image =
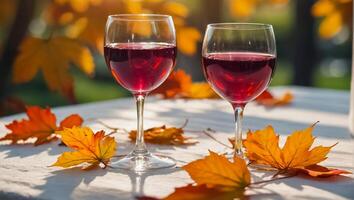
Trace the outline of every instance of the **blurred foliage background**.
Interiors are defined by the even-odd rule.
[[[207,24],[218,22],[251,22],[268,23],[274,26],[277,41],[278,61],[277,70],[272,85],[299,85],[348,90],[350,86],[352,40],[353,26],[352,15],[353,5],[352,0],[192,0],[0,0],[0,116],[22,111],[25,105],[33,105],[54,106],[103,100],[129,96],[128,92],[115,83],[106,67],[102,54],[105,22],[109,14],[128,13],[161,13],[173,16],[176,28],[179,53],[176,68],[181,68],[192,75],[194,81],[203,81],[200,60],[201,41]],[[137,31],[144,32],[144,27]]]

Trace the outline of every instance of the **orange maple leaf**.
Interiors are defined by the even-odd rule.
[[[207,82],[197,82],[196,83],[192,83],[192,84],[188,90],[184,92],[182,96],[183,98],[194,99],[213,99],[220,98],[214,91]]]
[[[194,161],[182,167],[183,169],[187,171],[191,178],[195,181],[196,185],[189,185],[175,189],[173,193],[162,199],[165,200],[202,200],[215,199],[226,200],[238,198],[244,198],[244,192],[246,187],[250,185],[251,180],[249,171],[244,160],[235,156],[233,162],[229,161],[225,156],[209,151],[210,154],[202,159]],[[154,198],[143,197],[139,199],[152,199]]]
[[[204,158],[192,162],[182,167],[185,171],[186,170],[193,180],[199,185],[205,184],[209,187],[221,187],[243,189],[249,185],[251,180],[249,171],[244,160],[238,157],[234,157],[233,163],[231,162],[223,155],[219,155],[215,152],[209,151],[210,154]]]
[[[92,75],[94,71],[94,65],[93,58],[88,48],[84,47],[76,40],[64,37],[52,37],[48,39],[43,39],[31,37],[27,37],[20,46],[20,51],[14,63],[13,72],[13,76],[12,78],[14,83],[24,83],[32,80],[39,71],[42,71],[44,79],[50,90],[59,91],[71,101],[75,101],[73,86],[73,79],[69,72],[69,67],[71,63],[77,65],[85,74]]]
[[[287,105],[291,103],[293,103],[292,102],[294,98],[293,94],[290,92],[289,91],[284,93],[282,97],[278,98],[274,97],[268,90],[265,90],[262,94],[255,99],[255,100],[258,104],[270,107],[277,106]]]
[[[332,38],[340,33],[346,25],[350,30],[353,26],[352,14],[353,0],[317,0],[314,4],[312,8],[312,15],[315,17],[322,18],[322,19],[319,25],[318,31],[320,38],[328,39]]]
[[[191,76],[187,74],[184,70],[180,69],[173,72],[172,72],[165,82],[159,87],[155,90],[154,89],[153,94],[160,94],[165,98],[174,98],[190,88],[192,84],[192,80]]]
[[[255,131],[256,132],[248,131],[246,140],[243,143],[246,150],[246,155],[251,162],[258,164],[268,165],[277,169],[281,172],[284,173],[291,171],[296,171],[305,172],[311,176],[326,176],[340,174],[351,173],[344,170],[329,169],[316,165],[327,158],[327,155],[334,145],[329,147],[319,146],[310,149],[314,142],[315,138],[312,134],[314,126],[313,125],[303,130],[294,131],[290,136],[288,136],[285,144],[282,149],[279,146],[279,135],[276,134],[272,126],[268,126],[264,129]]]
[[[209,200],[213,199],[222,200],[243,199],[244,197],[244,191],[225,189],[221,188],[209,187],[204,184],[205,185],[194,185],[190,184],[188,185],[183,187],[175,188],[175,191],[171,194],[164,198],[161,199],[164,200]],[[158,198],[148,197],[139,197],[136,199],[141,200],[159,200]]]
[[[184,132],[183,128],[169,127],[169,128],[164,125],[160,127],[155,127],[145,130],[144,131],[144,140],[149,143],[158,144],[164,144],[179,145],[190,144],[194,144],[197,142],[195,141],[191,141],[190,138],[184,136]],[[132,141],[136,141],[137,130],[133,130],[129,132],[129,137]]]
[[[104,131],[100,131],[95,134],[89,127],[74,127],[72,128],[64,128],[64,130],[60,132],[61,137],[64,144],[75,151],[71,152],[65,152],[60,155],[57,160],[52,166],[57,166],[65,168],[83,164],[88,164],[82,168],[84,169],[90,169],[99,165],[102,164],[106,167],[111,159],[114,155],[116,150],[116,143],[113,137],[107,136]]]
[[[16,143],[20,140],[25,141],[30,138],[36,138],[34,145],[38,145],[49,142],[58,138],[54,134],[56,130],[61,130],[64,128],[70,128],[74,126],[79,126],[83,123],[83,119],[77,114],[71,115],[66,118],[61,122],[59,128],[56,124],[56,116],[52,113],[50,108],[43,109],[37,106],[30,106],[26,108],[27,110],[27,115],[29,119],[23,119],[20,121],[15,120],[11,123],[6,125],[6,128],[12,131],[0,139],[0,141],[9,140],[13,141],[11,143]]]
[[[211,88],[208,83],[203,82],[199,82],[193,83],[191,76],[181,69],[172,72],[166,81],[158,88],[152,94],[161,94],[164,98],[168,99],[173,98],[180,98],[195,99],[216,98],[220,98]]]

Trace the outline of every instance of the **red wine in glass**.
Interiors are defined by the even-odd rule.
[[[174,67],[177,50],[175,45],[151,42],[153,43],[122,43],[106,45],[104,48],[104,52],[106,63],[117,82],[125,88],[135,94],[145,94],[157,88],[161,83],[165,81]]]
[[[275,56],[268,54],[248,52],[224,52],[220,53],[210,53],[203,57],[203,68],[206,78],[216,92],[226,100],[233,104],[234,107],[239,106],[243,106],[248,102],[252,100],[262,93],[268,86],[274,71],[276,60]]]

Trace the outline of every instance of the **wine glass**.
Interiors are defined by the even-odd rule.
[[[174,67],[177,52],[176,45],[176,40],[174,24],[171,16],[166,15],[148,14],[119,14],[117,15],[110,15],[107,20],[105,32],[104,54],[106,63],[116,81],[123,87],[131,92],[135,98],[137,107],[137,133],[135,147],[127,156],[117,161],[112,163],[112,167],[127,169],[139,172],[150,170],[175,166],[175,161],[171,158],[164,156],[158,156],[153,154],[148,151],[144,142],[143,117],[144,101],[148,93],[160,86],[167,78]]]
[[[242,126],[243,111],[246,104],[253,100],[263,92],[268,86],[272,78],[275,69],[276,59],[276,49],[275,38],[272,25],[251,23],[217,23],[213,24],[208,24],[203,43],[202,56],[202,64],[204,75],[214,91],[224,99],[231,103],[234,110],[235,120],[235,140],[233,156],[238,156],[243,158],[242,143]]]

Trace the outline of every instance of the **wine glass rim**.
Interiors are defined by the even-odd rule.
[[[216,29],[221,29],[238,30],[258,30],[271,29],[274,27],[270,24],[256,23],[234,23],[230,22],[232,23],[216,23],[208,24],[208,28],[210,27]]]
[[[108,16],[108,18],[113,18],[121,20],[132,21],[152,21],[150,20],[157,21],[164,20],[172,18],[170,15],[158,14],[153,14],[143,13],[141,14],[113,14]]]

